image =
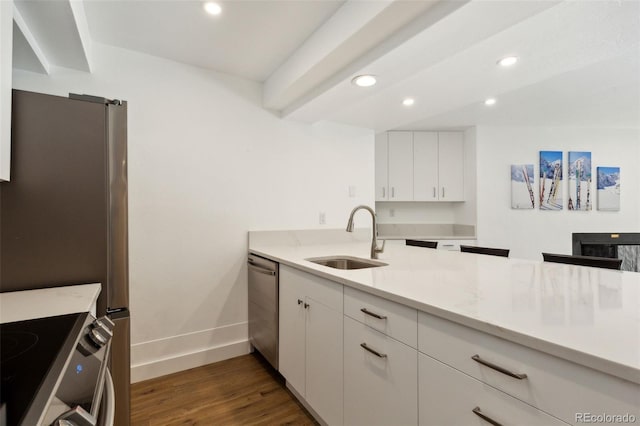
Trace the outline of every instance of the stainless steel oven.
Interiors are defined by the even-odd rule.
[[[7,425],[30,426],[34,425],[77,426],[92,426],[105,423],[113,404],[113,394],[107,366],[114,324],[108,317],[96,319],[87,312],[0,324],[1,352],[0,362],[1,390],[0,394]]]

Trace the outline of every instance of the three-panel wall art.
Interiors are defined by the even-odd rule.
[[[563,151],[540,151],[539,160],[538,187],[535,186],[534,164],[511,165],[511,208],[516,209],[534,209],[536,205],[542,210],[561,210],[566,206],[567,210],[586,211],[591,211],[594,201],[594,197],[597,192],[597,209],[601,211],[620,211],[620,167],[598,166],[596,170],[595,183],[595,194],[592,171],[591,152],[577,151],[568,151],[566,185],[565,189],[565,169]]]

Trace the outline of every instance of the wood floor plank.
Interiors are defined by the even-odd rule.
[[[166,426],[191,425],[195,426],[228,425],[318,425],[286,388],[282,377],[266,363],[259,354],[251,354],[138,383],[132,384],[131,411],[131,426]]]

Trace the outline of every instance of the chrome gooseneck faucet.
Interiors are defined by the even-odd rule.
[[[378,253],[382,253],[384,249],[385,241],[383,240],[382,247],[378,248],[377,237],[377,224],[376,217],[375,213],[373,209],[365,205],[359,205],[352,210],[350,215],[346,229],[347,232],[353,232],[354,226],[354,220],[353,222],[354,215],[358,210],[363,209],[368,210],[372,217],[372,222],[373,232],[371,248],[371,259],[378,259]]]

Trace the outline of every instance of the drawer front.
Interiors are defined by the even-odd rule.
[[[418,322],[418,346],[420,351],[457,369],[569,423],[576,424],[577,413],[605,413],[615,415],[631,414],[640,420],[640,386],[632,383],[508,341],[420,312]],[[517,375],[526,374],[526,378],[521,379],[509,376],[506,372],[511,372]],[[501,372],[491,366],[501,368],[508,371]]]
[[[480,416],[484,416],[502,425],[553,426],[566,426],[566,423],[485,384],[438,361],[421,353],[419,357],[419,424],[427,426],[465,425],[470,426],[485,426],[492,424]]]
[[[368,326],[408,345],[417,349],[417,310],[349,287],[345,287],[344,292],[344,314]]]
[[[460,251],[460,245],[475,245],[476,240],[438,240],[438,249],[453,251]]]
[[[417,350],[384,335],[346,316],[344,320],[344,424],[352,426],[365,425],[416,425],[418,417]],[[382,358],[360,346],[364,343],[370,349],[386,356]]]
[[[280,285],[286,285],[286,283],[294,281],[302,286],[305,295],[319,302],[332,309],[341,313],[343,312],[343,285],[294,268],[289,267],[285,265],[280,265]]]

